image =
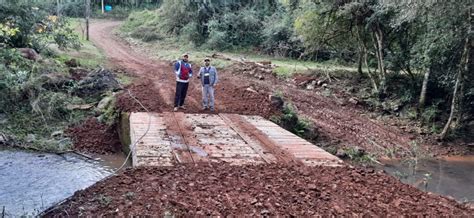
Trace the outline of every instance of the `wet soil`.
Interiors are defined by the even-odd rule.
[[[121,143],[115,126],[109,126],[105,124],[101,123],[95,118],[89,118],[80,125],[69,128],[66,133],[73,141],[73,149],[77,151],[85,153],[102,154],[111,154],[120,151],[121,147]]]
[[[416,215],[438,216],[439,214],[448,215],[474,215],[474,211],[452,200],[433,194],[425,193],[411,186],[400,183],[395,179],[381,172],[347,167],[336,168],[277,165],[238,166],[205,164],[197,166],[193,165],[183,165],[170,168],[146,168],[130,169],[118,175],[101,182],[83,191],[79,191],[70,199],[45,215],[47,216],[110,215],[114,216],[147,215],[153,216],[162,215],[193,216],[197,215],[216,216],[241,215],[253,216],[268,215],[290,215],[297,216],[320,215],[381,215],[385,216]]]

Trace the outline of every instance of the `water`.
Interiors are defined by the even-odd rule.
[[[5,215],[10,216],[31,215],[35,215],[61,201],[71,196],[74,192],[88,187],[100,180],[112,174],[123,162],[125,158],[124,155],[105,156],[99,157],[101,160],[92,160],[76,154],[70,153],[61,155],[10,150],[0,150],[0,214],[3,207],[5,207]]]
[[[474,156],[468,156],[464,157],[453,157],[437,159],[430,159],[420,160],[417,162],[413,161],[387,160],[381,161],[385,164],[384,168],[386,172],[400,179],[402,183],[410,184],[422,190],[431,192],[446,196],[450,196],[461,202],[474,202]]]

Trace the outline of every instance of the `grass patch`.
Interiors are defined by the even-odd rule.
[[[82,47],[78,50],[66,50],[66,51],[58,49],[57,46],[50,46],[50,48],[54,50],[57,55],[55,59],[63,63],[68,60],[74,58],[79,62],[81,66],[88,68],[95,68],[102,65],[106,62],[106,58],[102,51],[94,45],[91,41],[87,41],[83,35],[82,30],[85,26],[84,21],[81,19],[74,18],[70,18],[70,25],[76,32],[79,36]]]
[[[219,53],[234,59],[259,62],[260,61],[271,61],[275,66],[274,72],[277,76],[285,78],[297,73],[302,73],[310,71],[323,71],[331,73],[335,73],[340,71],[349,72],[357,72],[357,68],[350,66],[345,66],[331,62],[320,62],[304,61],[287,58],[276,58],[271,56],[258,54],[248,49],[239,49],[231,51],[219,51],[202,48],[196,48],[194,44],[184,42],[174,37],[165,37],[161,35],[157,22],[155,21],[159,19],[156,14],[151,11],[133,13],[128,19],[117,31],[120,36],[128,40],[133,44],[137,44],[146,49],[148,54],[152,57],[160,60],[173,61],[179,59],[183,53],[189,53],[191,62],[195,64],[201,64],[203,59],[210,56],[215,53]],[[212,64],[219,68],[224,68],[231,65],[233,61],[218,59],[214,59]],[[156,26],[156,28],[152,28],[149,26]]]

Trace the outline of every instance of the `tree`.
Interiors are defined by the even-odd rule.
[[[462,109],[459,108],[462,106],[463,93],[461,93],[464,80],[464,74],[469,72],[470,68],[470,58],[473,44],[472,39],[473,29],[472,18],[474,15],[471,7],[468,12],[468,18],[467,20],[470,26],[468,32],[466,35],[463,52],[462,54],[454,88],[450,114],[447,122],[446,123],[440,136],[441,139],[445,139],[448,132],[452,127],[451,125],[455,117],[457,117],[459,123],[460,116],[459,114]]]

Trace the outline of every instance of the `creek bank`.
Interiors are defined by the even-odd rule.
[[[434,159],[408,159],[404,160],[388,159],[382,159],[383,167],[377,167],[384,169],[384,171],[398,179],[402,182],[413,186],[424,191],[436,193],[445,196],[449,196],[460,202],[468,202],[474,205],[474,189],[472,189],[472,184],[474,184],[474,175],[471,170],[474,169],[474,156],[452,156],[450,157],[441,157]]]

